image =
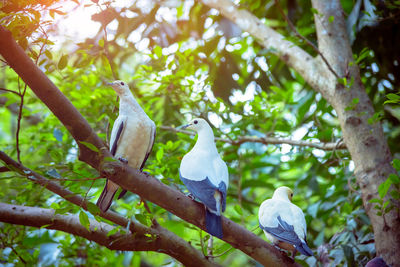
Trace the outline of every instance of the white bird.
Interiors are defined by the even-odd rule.
[[[204,119],[196,118],[182,128],[192,129],[198,133],[198,138],[196,143],[192,149],[183,158],[180,167],[180,177],[182,181],[186,186],[190,193],[204,204],[206,208],[206,215],[205,219],[207,232],[219,238],[223,237],[221,218],[222,211],[225,211],[226,203],[226,197],[229,180],[228,168],[224,161],[220,158],[214,142],[214,135],[212,129]]]
[[[307,256],[312,256],[313,253],[307,244],[306,237],[307,228],[304,214],[300,208],[291,202],[293,195],[293,191],[289,188],[284,186],[276,189],[271,199],[265,200],[261,205],[259,211],[259,226],[264,232],[266,236],[273,244],[285,249],[293,252],[293,257],[295,256],[296,250]]]
[[[146,161],[150,154],[154,143],[156,132],[156,128],[155,124],[142,109],[132,94],[128,85],[124,82],[118,80],[108,84],[113,88],[120,98],[119,109],[119,115],[115,121],[112,129],[110,141],[111,154],[116,158],[136,169],[142,170]],[[118,185],[107,179],[105,187],[101,195],[96,204],[104,213],[108,210],[112,202],[113,198],[119,187]],[[123,189],[118,198],[120,198],[127,192]]]

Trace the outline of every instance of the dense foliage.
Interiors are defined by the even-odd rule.
[[[110,128],[117,115],[116,93],[104,83],[118,78],[128,82],[141,105],[157,125],[156,143],[144,169],[165,183],[185,191],[178,174],[180,160],[195,142],[193,136],[168,130],[160,126],[179,126],[194,117],[203,117],[213,125],[215,135],[224,139],[216,142],[221,155],[229,166],[230,180],[225,216],[261,236],[257,216],[259,206],[279,186],[286,185],[295,190],[293,202],[304,210],[308,227],[308,241],[316,257],[297,256],[298,261],[312,265],[332,259],[334,265],[363,266],[375,253],[372,229],[362,206],[362,202],[353,174],[354,167],[346,149],[321,150],[310,146],[292,146],[287,144],[233,143],[241,136],[270,137],[340,144],[341,131],[334,111],[321,96],[310,88],[297,73],[285,66],[272,51],[265,50],[249,35],[240,31],[235,25],[200,3],[191,1],[136,1],[126,6],[104,1],[87,2],[85,8],[97,8],[98,13],[91,17],[102,25],[96,35],[79,43],[69,40],[55,44],[52,39],[62,34],[54,23],[68,17],[60,1],[26,1],[0,2],[0,23],[8,28],[18,42],[84,116],[102,139],[107,143]],[[63,186],[95,202],[104,187],[104,179],[93,179],[99,173],[77,159],[77,144],[56,118],[24,84],[10,68],[2,67],[0,87],[16,92],[2,91],[0,98],[0,144],[2,150],[16,159],[18,155],[17,138],[22,163],[50,179],[58,180]],[[50,230],[3,224],[0,230],[1,259],[5,263],[25,262],[30,264],[55,265],[83,264],[88,265],[122,264],[135,267],[142,261],[155,266],[166,264],[179,265],[173,258],[153,252],[114,252],[81,238]],[[384,42],[384,47],[395,49],[397,58],[389,58],[365,31],[389,26],[398,31],[398,8],[393,4],[376,7],[375,15],[385,21],[359,27],[360,17],[351,28],[355,30],[354,51],[356,62],[360,64],[364,83],[377,112],[375,120],[382,120],[393,155],[400,151],[398,76],[399,60],[395,41]],[[147,212],[138,196],[129,193],[122,199],[114,202],[112,210],[150,226],[152,218],[206,253],[209,235],[149,202],[151,213]],[[59,212],[93,216],[14,172],[3,172],[1,178],[0,202],[51,208]],[[316,53],[292,32],[276,6],[267,1],[245,1],[238,1],[241,7],[247,9],[312,54]],[[300,1],[282,1],[281,5],[300,33],[315,43],[315,31],[311,6]],[[256,266],[256,262],[222,241],[215,239],[213,250],[217,262],[225,266]],[[354,6],[353,1],[342,1],[346,13],[350,14]],[[22,121],[18,123],[17,109],[23,97]],[[78,1],[70,1],[76,5],[83,5]]]

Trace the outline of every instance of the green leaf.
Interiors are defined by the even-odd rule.
[[[319,13],[317,9],[313,8],[311,8],[311,12],[314,14],[317,14],[318,16]]]
[[[398,159],[394,159],[393,161],[393,165],[395,169],[399,171],[400,169],[400,160]]]
[[[88,142],[83,141],[79,141],[79,142],[91,150],[97,152],[99,152],[99,149],[95,146],[92,144]]]
[[[342,245],[342,248],[347,262],[347,266],[355,266],[354,259],[354,255],[352,247],[351,247],[347,245]]]
[[[386,195],[392,183],[391,179],[387,179],[386,181],[379,185],[378,190],[379,196],[382,198],[384,198]]]
[[[45,50],[44,53],[47,57],[47,58],[52,59],[53,57],[50,51],[49,50]]]
[[[58,63],[58,66],[57,66],[59,70],[60,70],[64,69],[67,65],[68,61],[68,55],[62,55]]]
[[[91,202],[87,202],[87,209],[90,213],[94,215],[98,215],[100,214],[100,210],[99,207]]]
[[[118,161],[118,160],[112,157],[106,157],[105,156],[104,161],[110,162],[114,162]]]
[[[394,100],[398,101],[400,100],[400,96],[396,94],[390,93],[385,96],[390,100]]]
[[[161,161],[163,157],[164,152],[163,148],[161,148],[157,151],[156,156],[157,161]]]
[[[334,16],[329,16],[329,20],[328,18],[329,23],[332,23],[334,20]]]
[[[395,199],[397,200],[400,199],[400,192],[396,190],[392,190],[394,191],[391,191],[390,195]]]
[[[382,199],[374,198],[372,199],[370,199],[369,202],[372,203],[378,203],[382,204]]]
[[[82,225],[89,231],[90,223],[88,216],[84,211],[80,211],[79,216],[79,220]]]
[[[370,125],[374,124],[378,122],[382,119],[382,113],[380,112],[376,112],[372,117],[368,118],[368,122]]]
[[[370,56],[371,51],[368,48],[364,48],[360,53],[358,57],[356,57],[356,59],[355,63],[358,64],[364,59],[369,56]]]
[[[390,174],[388,178],[390,179],[393,184],[399,184],[400,182],[400,177],[399,179],[398,175],[391,173],[393,174]]]
[[[100,47],[104,47],[104,39],[100,39],[98,42],[98,43]]]
[[[148,224],[147,217],[145,215],[141,214],[135,214],[135,218],[141,223],[144,225],[148,226]]]
[[[240,215],[243,215],[243,212],[241,207],[237,204],[234,206],[234,210]]]
[[[107,233],[107,237],[108,237],[117,233],[118,232],[120,227],[119,226],[112,229],[112,230]]]
[[[157,58],[161,58],[162,56],[162,48],[159,46],[155,46],[153,50],[154,53],[156,54]]]

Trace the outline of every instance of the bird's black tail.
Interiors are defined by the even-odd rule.
[[[301,244],[296,246],[296,248],[298,251],[304,255],[308,256],[312,256],[313,254],[312,250],[309,248],[306,242],[302,242]]]
[[[210,234],[221,239],[223,236],[222,223],[221,216],[219,216],[211,212],[207,209],[206,210],[206,214],[205,218],[206,226],[206,231]]]
[[[113,188],[109,188],[109,182],[108,180],[96,204],[100,209],[102,212],[106,212],[108,210],[112,203],[114,196],[117,191],[118,190],[113,190]]]

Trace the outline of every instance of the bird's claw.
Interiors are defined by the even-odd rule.
[[[186,195],[188,196],[186,197],[188,197],[192,200],[194,201],[195,200],[195,196],[191,193],[190,193]]]
[[[120,157],[117,159],[124,164],[128,164],[128,160],[124,158]]]
[[[150,176],[150,173],[145,171],[141,171],[141,174],[142,172],[145,176],[149,177],[147,176]]]

